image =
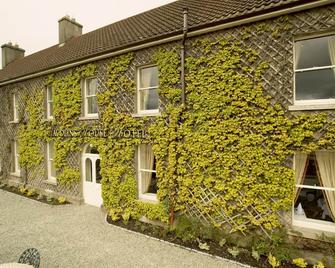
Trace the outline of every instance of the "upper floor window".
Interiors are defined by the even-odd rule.
[[[143,144],[138,147],[138,186],[139,198],[142,199],[154,201],[157,201],[157,186],[156,165],[156,161],[152,150],[152,146],[147,144]]]
[[[18,104],[18,95],[14,93],[12,96],[13,110],[13,121],[16,122],[19,120]]]
[[[47,87],[46,98],[46,103],[47,115],[47,119],[52,119],[53,117],[53,91],[51,86],[49,86]]]
[[[55,150],[55,146],[54,141],[51,141],[47,143],[47,164],[48,180],[54,182],[56,182],[56,170],[54,160]]]
[[[335,232],[335,155],[335,151],[318,151],[308,155],[307,154],[297,153],[294,157],[296,178],[296,191],[293,224],[302,227],[318,229],[324,231]]]
[[[148,67],[143,67],[138,69],[138,84],[137,91],[138,89],[137,96],[137,111],[139,114],[158,113],[159,111],[158,83],[158,70],[157,66],[152,66]]]
[[[295,58],[295,104],[324,104],[335,103],[335,36],[332,35],[315,38],[297,41],[296,40],[294,48]]]
[[[97,91],[97,78],[93,77],[94,78],[88,78],[85,80],[84,91],[84,116],[87,117],[95,117],[98,115],[98,111],[97,96],[96,97]]]

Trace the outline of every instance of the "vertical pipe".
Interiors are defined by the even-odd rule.
[[[185,49],[185,44],[187,36],[188,26],[188,8],[184,8],[183,11],[183,34],[181,50],[181,77],[182,95],[182,104],[186,105],[185,104],[186,102],[185,85]]]

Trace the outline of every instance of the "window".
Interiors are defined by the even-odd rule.
[[[334,34],[329,36],[325,36],[304,40],[296,41],[294,46],[295,60],[295,104],[299,105],[310,104],[324,104],[335,103],[335,38]]]
[[[303,227],[309,228],[320,229],[324,231],[328,231],[335,232],[335,160],[335,151],[318,151],[309,155],[300,153],[295,155],[296,190],[295,202],[294,203],[293,224]]]
[[[11,145],[11,160],[12,166],[11,171],[13,175],[20,176],[20,172],[19,157],[19,150],[18,143],[17,141],[13,141]]]
[[[47,115],[47,119],[53,119],[53,91],[51,86],[48,86],[47,89],[46,100],[47,104],[46,102]]]
[[[143,144],[138,147],[138,185],[139,198],[142,199],[154,201],[157,201],[157,184],[156,167],[156,163],[154,155],[153,156],[152,145]]]
[[[95,78],[88,78],[85,80],[84,95],[84,113],[85,117],[97,117],[98,113],[97,96],[96,97],[97,91],[97,79]]]
[[[137,108],[138,106],[137,112],[140,114],[158,113],[159,111],[158,83],[158,70],[157,66],[153,66],[149,67],[145,67],[138,69],[138,83],[137,104]]]
[[[55,182],[56,182],[56,171],[54,161],[55,149],[55,145],[53,141],[51,141],[47,143],[47,169],[48,175],[47,173],[48,179],[48,181]]]
[[[13,99],[12,97],[13,105],[13,121],[16,122],[19,120],[18,115],[18,98],[17,94],[13,94]]]

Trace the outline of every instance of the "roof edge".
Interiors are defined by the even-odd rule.
[[[91,56],[87,58],[83,58],[79,60],[56,67],[51,68],[41,71],[23,76],[0,81],[0,86],[2,86],[30,79],[64,70],[84,64],[104,59],[126,53],[154,46],[179,40],[184,36],[180,33],[176,33],[172,36],[169,36],[159,40],[151,39],[142,44],[136,43],[127,47],[117,48],[111,51],[98,55]],[[288,14],[323,6],[335,3],[335,0],[320,0],[315,2],[310,2],[286,8],[263,13],[264,14],[258,14],[254,16],[245,17],[245,16],[233,18],[231,21],[208,27],[208,24],[204,27],[193,30],[188,33],[188,37],[193,37],[204,34],[233,27],[264,20]]]

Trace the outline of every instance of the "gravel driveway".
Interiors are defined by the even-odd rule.
[[[63,267],[61,268],[81,267],[97,268],[102,267],[205,267],[219,267],[236,268],[242,266],[196,253],[145,237],[140,234],[134,234],[107,224],[104,220],[104,215],[99,209],[86,205],[75,205],[51,206],[4,191],[0,189],[0,263],[17,261],[18,257],[26,248],[33,247],[37,248],[41,255],[41,268]]]

